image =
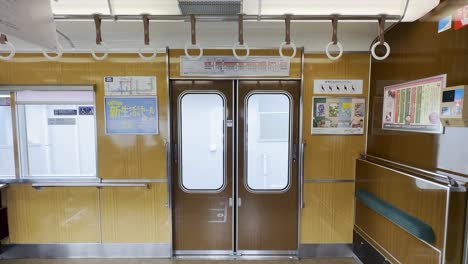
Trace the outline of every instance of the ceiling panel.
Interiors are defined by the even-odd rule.
[[[52,10],[54,14],[92,14],[96,13],[105,14],[110,14],[107,0],[51,0],[52,6]]]
[[[300,15],[327,15],[331,14],[354,15],[376,15],[380,14],[399,15],[403,14],[404,9],[407,0],[326,0],[289,0],[287,1],[281,0],[250,0],[244,0],[243,9],[244,13],[251,14],[258,14],[260,8],[261,14],[268,15],[275,15],[289,13]],[[422,16],[439,4],[439,0],[410,0],[408,10],[404,21],[412,21]]]
[[[176,0],[123,0],[112,0],[113,5],[115,14],[133,14],[131,15],[147,13],[155,15],[162,15],[167,14],[171,15],[180,14],[180,10],[178,6],[178,1]]]
[[[276,15],[288,13],[299,15],[327,15],[331,14],[354,15],[375,15],[380,14],[399,15],[403,14],[404,8],[408,0],[325,0],[248,0],[243,0],[243,12],[247,14],[258,14],[260,9],[262,15]],[[95,13],[110,14],[108,2],[112,3],[114,14],[138,14],[147,13],[157,15],[169,15],[180,14],[180,11],[177,0],[78,0],[51,0],[54,14],[91,14]],[[404,21],[413,21],[423,16],[439,4],[440,0],[410,0]],[[202,1],[200,0],[191,0],[194,1]]]
[[[428,13],[434,8],[439,5],[440,1],[441,0],[410,0],[408,6],[408,10],[404,19],[404,21],[414,21],[420,18]]]

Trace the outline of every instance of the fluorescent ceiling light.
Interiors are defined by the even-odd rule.
[[[113,5],[115,14],[131,14],[131,15],[147,13],[154,15],[176,15],[180,14],[180,12],[177,0],[124,0],[112,0]]]
[[[54,14],[71,14],[75,15],[84,14],[92,14],[96,13],[105,14],[110,14],[107,0],[60,0],[54,1],[56,0],[51,0],[52,10]]]

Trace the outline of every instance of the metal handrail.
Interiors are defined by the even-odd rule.
[[[381,158],[372,155],[364,154],[366,155],[361,155],[361,159],[364,159],[368,158],[379,161],[391,164],[400,167],[414,171],[424,174],[430,175],[435,177],[437,178],[441,178],[445,180],[449,183],[450,186],[455,187],[460,187],[460,185],[456,180],[449,176],[426,170],[418,168],[408,165],[393,161]]]
[[[383,15],[291,15],[291,20],[298,21],[328,21],[337,18],[338,20],[357,21],[369,21],[378,20]],[[197,21],[211,22],[230,21],[238,21],[238,15],[196,15]],[[141,21],[143,15],[127,15],[124,14],[120,15],[99,15],[99,18],[103,20],[122,21]],[[160,21],[190,21],[190,15],[147,15],[148,19]],[[284,20],[287,15],[245,15],[244,20],[258,21],[267,20]],[[54,20],[92,20],[94,19],[93,15],[82,15],[64,14],[62,15],[54,15]],[[401,20],[402,16],[398,15],[386,15],[386,21],[395,22]]]
[[[33,182],[32,187],[37,189],[41,188],[58,187],[94,187],[98,188],[109,187],[136,187],[149,188],[149,184],[145,183],[34,183]]]
[[[165,146],[166,150],[166,165],[167,185],[167,201],[166,206],[167,208],[171,208],[172,206],[172,189],[171,191],[172,185],[172,181],[171,183],[172,175],[172,162],[171,155],[170,142],[166,142]]]
[[[303,142],[300,147],[299,154],[299,171],[300,189],[300,202],[299,202],[301,210],[303,208],[304,208],[304,166],[304,153],[306,144],[307,143]]]

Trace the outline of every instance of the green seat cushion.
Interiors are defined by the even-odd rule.
[[[364,190],[358,190],[356,193],[356,198],[368,207],[393,223],[397,225],[416,237],[430,244],[434,244],[435,238],[434,233],[432,227],[418,219],[391,205],[383,200]]]

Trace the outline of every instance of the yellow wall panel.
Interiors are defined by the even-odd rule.
[[[70,243],[100,243],[98,199],[98,190],[95,188],[46,188],[39,190],[33,189],[30,184],[11,185],[7,190],[8,217],[10,232],[10,242],[14,244]]]
[[[354,205],[354,183],[305,183],[304,190],[305,194],[304,199],[304,207],[302,211],[301,232],[301,244],[339,244],[352,243],[353,229]]]
[[[96,92],[96,112],[98,147],[98,176],[103,179],[166,179],[165,143],[168,138],[168,106],[166,54],[161,54],[152,62],[144,62],[135,54],[112,54],[104,61],[100,62],[96,61],[88,54],[67,54],[58,61],[49,61],[41,55],[30,55],[18,54],[11,62],[0,62],[0,85],[64,85],[68,84],[79,85],[94,85]],[[135,136],[129,135],[109,136],[105,134],[104,105],[104,80],[105,76],[155,76],[157,80],[157,92],[159,109],[159,135]]]
[[[323,55],[311,54],[306,54],[304,64],[303,125],[303,139],[306,143],[304,154],[304,179],[309,180],[327,180],[340,179],[355,180],[355,163],[360,154],[365,152],[366,132],[362,135],[311,135],[312,99],[315,95],[313,91],[313,82],[317,79],[354,79],[363,80],[363,95],[351,95],[352,96],[365,98],[368,105],[368,87],[370,63],[369,54],[345,54],[340,60],[331,61]],[[354,183],[328,183],[306,182],[304,188],[305,207],[302,211],[300,240],[302,244],[351,243],[352,239],[354,216]],[[350,95],[336,95],[339,97],[345,97]],[[316,95],[320,97],[329,95]]]
[[[66,54],[58,61],[49,61],[40,54],[17,54],[11,62],[0,62],[0,85],[94,85],[96,93],[96,111],[98,160],[98,177],[109,180],[166,179],[165,143],[168,139],[168,98],[166,54],[159,54],[154,61],[148,62],[141,60],[137,54],[112,54],[104,61],[96,61],[88,54]],[[113,206],[114,211],[99,210],[98,188],[45,188],[38,192],[27,185],[10,185],[7,203],[9,210],[9,215],[11,234],[11,243],[97,243],[101,241],[101,232],[105,234],[107,241],[116,241],[124,243],[170,241],[170,226],[169,209],[160,208],[159,201],[165,203],[167,191],[164,183],[152,187],[149,192],[140,193],[122,189],[116,190],[116,197],[127,197],[119,193],[130,193],[127,201],[115,198],[116,202]],[[157,80],[157,92],[159,109],[159,135],[131,136],[110,136],[105,134],[104,105],[104,80],[105,76],[155,76]],[[142,213],[140,220],[128,221],[124,214],[133,210],[137,214]],[[101,230],[99,224],[99,212],[104,217],[111,215],[103,225]],[[107,207],[112,199],[108,199],[100,202]],[[110,190],[102,189],[104,199]],[[126,233],[122,230],[136,231],[135,234]],[[133,229],[137,221],[138,231]]]
[[[345,54],[339,61],[331,61],[322,55],[315,55],[305,54],[303,108],[304,113],[303,122],[303,138],[306,142],[304,157],[304,175],[305,179],[355,179],[355,161],[361,153],[365,153],[366,136],[366,132],[362,135],[311,135],[312,98],[315,96],[313,92],[313,83],[315,79],[352,79],[363,80],[363,95],[352,95],[352,97],[365,97],[368,105],[368,87],[370,63],[368,54]],[[340,97],[350,96],[348,95],[336,95]]]
[[[169,215],[171,210],[166,208],[167,198],[167,183],[152,183],[149,189],[143,188],[105,188],[101,190],[102,231],[102,237],[103,243],[170,243],[171,227]]]

